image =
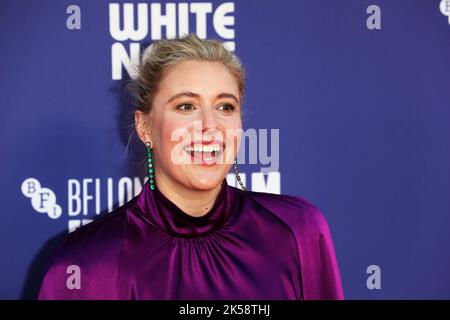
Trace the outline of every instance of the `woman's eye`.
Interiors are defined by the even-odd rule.
[[[195,109],[193,105],[188,103],[183,103],[185,104],[181,104],[177,106],[177,109],[183,111],[188,111],[193,110]]]
[[[224,104],[218,107],[218,109],[222,111],[229,112],[234,111],[235,109],[235,107],[231,104]]]

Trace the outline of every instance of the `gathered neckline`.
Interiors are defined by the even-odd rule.
[[[207,213],[201,216],[193,216],[185,212],[173,202],[156,187],[154,190],[150,190],[148,180],[144,185],[142,190],[138,198],[138,204],[141,208],[145,217],[154,225],[161,230],[170,234],[173,236],[191,238],[201,237],[213,233],[222,227],[229,219],[233,211],[233,192],[224,178],[221,184],[221,187],[212,206]]]

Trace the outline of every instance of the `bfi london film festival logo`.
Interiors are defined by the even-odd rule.
[[[22,194],[26,197],[30,199],[31,205],[33,209],[37,212],[42,214],[46,214],[49,218],[53,219],[57,219],[61,217],[63,211],[61,206],[57,202],[57,198],[55,192],[49,188],[45,187],[41,185],[40,181],[35,178],[28,178],[23,181],[21,188]],[[68,231],[71,232],[82,225],[86,224],[92,221],[92,219],[70,219],[68,222]]]
[[[102,207],[107,207],[108,212],[111,212],[116,206],[120,206],[127,202],[140,193],[145,182],[141,178],[137,177],[133,179],[128,177],[123,177],[118,180],[117,186],[114,186],[112,178],[107,178],[106,184],[101,182],[99,178],[86,178],[81,180],[75,179],[68,179],[67,190],[67,205],[64,210],[62,206],[58,203],[56,194],[52,189],[43,186],[39,180],[35,178],[28,178],[23,181],[21,187],[21,191],[24,196],[30,199],[31,206],[36,212],[46,215],[53,220],[60,219],[63,215],[64,211],[68,217],[68,231],[71,232],[83,225],[87,224],[93,220],[92,217],[99,215],[103,212]],[[115,197],[113,193],[114,189],[117,192]],[[117,199],[117,203],[113,202]]]
[[[442,14],[448,17],[448,22],[450,26],[450,0],[441,0],[440,5],[439,3],[439,8]]]
[[[50,189],[42,186],[38,180],[34,178],[29,178],[22,182],[21,189],[24,196],[30,198],[31,204],[34,210],[40,213],[45,214],[52,219],[58,219],[62,214],[62,207],[58,205],[55,193]]]

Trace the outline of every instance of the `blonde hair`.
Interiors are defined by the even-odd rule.
[[[136,99],[135,109],[151,114],[153,97],[158,90],[158,87],[166,72],[172,67],[184,61],[191,60],[213,62],[219,62],[226,66],[235,79],[239,91],[241,104],[243,100],[245,85],[244,80],[245,76],[245,72],[239,58],[234,54],[226,49],[220,41],[211,39],[200,39],[193,32],[180,38],[158,40],[152,43],[143,56],[141,64],[138,70],[136,79],[131,82],[130,88]]]

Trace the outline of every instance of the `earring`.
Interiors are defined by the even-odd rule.
[[[151,144],[150,142],[146,142],[147,153],[148,163],[149,182],[150,191],[155,189],[154,178],[154,173],[152,156],[151,149]]]
[[[237,159],[235,159],[234,162],[234,170],[237,181],[238,182],[240,186],[243,191],[246,191],[246,189],[239,175],[239,172],[237,166]]]

